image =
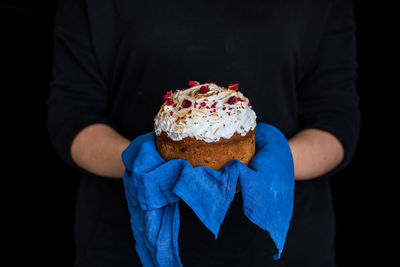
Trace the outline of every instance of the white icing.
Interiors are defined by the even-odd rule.
[[[162,131],[166,132],[171,139],[178,141],[186,137],[191,137],[208,142],[216,142],[222,137],[228,139],[236,132],[243,136],[256,127],[256,115],[249,104],[249,100],[240,92],[236,90],[232,90],[209,83],[206,83],[182,90],[175,90],[169,98],[177,105],[167,105],[167,101],[164,102],[154,120],[154,127],[156,135],[160,135]],[[226,103],[232,95],[245,101],[237,101],[233,104]],[[182,105],[185,99],[191,101],[192,105],[188,108],[183,108]],[[208,86],[209,90],[206,94],[199,93],[201,86]],[[200,107],[202,102],[206,104],[204,107]],[[215,110],[211,107],[215,103]],[[195,108],[195,101],[197,104]]]

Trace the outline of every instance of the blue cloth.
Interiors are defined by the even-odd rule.
[[[228,163],[219,171],[204,166],[192,167],[188,161],[181,159],[166,161],[161,157],[156,149],[154,132],[150,132],[134,139],[122,155],[126,170],[123,179],[128,206],[131,217],[131,224],[138,254],[144,266],[182,266],[179,255],[178,237],[180,222],[178,203],[181,199],[192,209],[201,221],[217,238],[220,226],[235,194],[237,179],[240,181],[244,213],[252,222],[269,233],[278,250],[278,254],[273,257],[278,259],[283,249],[293,210],[294,180],[293,162],[291,152],[286,139],[282,133],[274,127],[265,123],[258,123],[256,130],[256,153],[248,167],[236,159]]]

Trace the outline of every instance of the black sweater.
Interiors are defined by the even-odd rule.
[[[187,81],[212,82],[225,86],[231,83],[240,83],[240,91],[250,99],[258,121],[274,125],[289,138],[302,129],[313,128],[325,130],[336,136],[343,146],[345,153],[343,162],[329,174],[311,181],[296,183],[294,215],[282,261],[295,259],[300,262],[316,255],[327,258],[332,252],[333,220],[328,178],[348,164],[355,150],[359,129],[358,97],[355,88],[357,73],[354,26],[351,0],[256,0],[244,1],[210,0],[188,1],[178,0],[164,1],[152,0],[142,1],[120,0],[59,1],[54,34],[54,74],[48,106],[48,123],[50,136],[55,150],[65,162],[79,168],[72,160],[70,153],[71,142],[79,131],[93,123],[106,123],[130,139],[153,130],[153,120],[163,101],[162,97],[166,91],[187,87]],[[78,260],[90,261],[89,256],[79,256],[81,251],[96,251],[95,244],[107,239],[105,243],[131,244],[125,255],[134,252],[121,181],[94,176],[81,170],[84,176],[78,198],[77,219]],[[233,203],[222,226],[220,240],[214,240],[183,203],[180,235],[181,253],[184,265],[195,259],[194,253],[202,259],[217,261],[218,255],[230,254],[227,258],[243,259],[243,265],[260,256],[250,256],[242,251],[244,247],[267,247],[271,241],[248,241],[247,236],[266,235],[251,226],[242,217],[240,204]],[[100,233],[111,232],[118,228],[117,233],[106,237]],[[97,232],[99,221],[103,222],[104,229]],[[196,224],[198,228],[184,228],[190,224]],[[125,227],[118,227],[117,219]],[[265,257],[272,257],[273,251]]]

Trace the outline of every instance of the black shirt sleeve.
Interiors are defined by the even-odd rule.
[[[344,159],[341,163],[334,171],[334,173],[346,166],[354,154],[359,134],[360,115],[358,105],[359,98],[356,91],[357,65],[356,59],[355,26],[353,18],[352,0],[333,0],[326,20],[323,34],[318,47],[310,63],[307,73],[302,80],[298,88],[300,123],[302,129],[313,128],[324,130],[334,135],[341,143],[344,149]]]
[[[48,127],[50,139],[57,154],[68,164],[77,167],[73,161],[70,152],[70,146],[75,136],[84,128],[89,125],[96,123],[102,123],[107,124],[113,127],[113,124],[107,117],[109,107],[108,90],[104,82],[99,69],[97,60],[93,51],[89,30],[88,22],[85,10],[85,1],[59,1],[57,11],[54,32],[54,54],[53,75],[48,102]]]

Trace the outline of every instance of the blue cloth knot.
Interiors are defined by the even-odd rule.
[[[179,254],[178,238],[180,219],[178,204],[180,200],[184,201],[195,213],[201,221],[217,238],[219,230],[226,213],[235,194],[237,179],[240,181],[244,213],[247,218],[262,229],[269,233],[278,250],[274,258],[279,259],[284,246],[293,211],[294,181],[294,173],[292,155],[286,139],[278,129],[265,123],[258,123],[255,136],[256,146],[256,153],[248,166],[237,160],[233,160],[225,165],[218,171],[202,166],[192,167],[188,161],[181,159],[166,161],[159,154],[155,145],[155,133],[151,132],[137,137],[121,155],[126,168],[123,179],[128,206],[131,217],[131,224],[138,254],[144,266],[182,266]]]

